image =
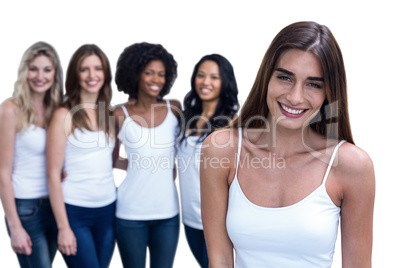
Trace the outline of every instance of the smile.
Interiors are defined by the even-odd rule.
[[[206,88],[202,88],[201,91],[202,94],[208,94],[212,91],[211,90]]]
[[[154,91],[157,91],[161,88],[158,86],[152,85],[154,86],[150,86],[150,89]]]
[[[293,109],[286,106],[281,103],[279,103],[281,108],[286,112],[293,115],[300,115],[302,113],[306,111],[306,109]]]
[[[90,86],[95,86],[99,83],[96,81],[90,81],[86,83]]]

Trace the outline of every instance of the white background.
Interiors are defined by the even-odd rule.
[[[387,0],[379,1],[252,1],[221,1],[217,0],[189,1],[122,1],[82,0],[62,1],[2,1],[0,5],[0,59],[0,75],[2,87],[0,91],[0,102],[11,96],[17,75],[17,69],[23,52],[33,43],[41,40],[51,43],[58,51],[65,72],[70,57],[79,46],[86,43],[95,43],[108,55],[114,75],[117,58],[126,46],[143,41],[162,44],[175,58],[178,63],[178,77],[168,97],[182,101],[185,94],[190,88],[190,75],[195,64],[204,54],[221,53],[233,64],[239,88],[239,101],[243,103],[252,85],[264,54],[275,34],[290,23],[302,20],[312,20],[328,26],[335,36],[342,50],[346,67],[349,91],[349,105],[352,128],[356,144],[368,152],[374,161],[377,185],[374,225],[373,267],[396,267],[400,265],[402,226],[400,203],[401,175],[400,163],[401,143],[401,110],[399,106],[402,100],[401,71],[401,27],[402,23],[400,8],[396,1]],[[6,267],[19,267],[11,249],[3,218],[0,223],[0,253],[1,267],[7,262]],[[182,228],[174,267],[198,267],[188,248]],[[113,105],[126,101],[126,95],[117,91],[114,83]],[[340,267],[340,249],[338,240],[333,267]],[[110,267],[122,267],[116,250]],[[59,253],[55,259],[54,267],[65,267]],[[121,180],[125,173],[116,173],[116,181]],[[0,208],[0,217],[4,218],[4,213]]]

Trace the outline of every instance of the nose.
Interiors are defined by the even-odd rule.
[[[37,79],[41,80],[42,79],[43,79],[45,75],[44,71],[40,70],[37,72]]]
[[[152,80],[150,80],[154,83],[157,83],[161,81],[162,78],[157,74],[153,74],[152,76]]]
[[[289,101],[291,105],[297,105],[303,102],[304,94],[304,90],[302,85],[297,83],[291,89],[287,96],[287,100]]]
[[[89,78],[93,78],[95,74],[95,70],[91,68],[89,68],[89,73],[88,71]]]
[[[203,79],[202,84],[205,85],[209,85],[211,81],[211,79],[207,76],[206,75]]]

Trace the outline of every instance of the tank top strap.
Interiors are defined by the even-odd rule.
[[[121,105],[121,107],[126,117],[129,117],[128,111],[127,110],[125,106],[126,105]]]
[[[325,185],[327,179],[332,166],[334,161],[339,148],[344,142],[346,142],[347,141],[343,140],[339,142],[335,148],[333,152],[329,163],[323,180],[323,185]]]
[[[169,100],[166,100],[166,104],[168,109],[168,112],[171,111],[171,105]]]
[[[238,130],[238,147],[236,161],[236,166],[235,179],[237,179],[238,168],[239,166],[240,160],[240,156],[242,144],[242,128],[239,127]]]

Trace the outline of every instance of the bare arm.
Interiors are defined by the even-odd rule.
[[[120,154],[120,147],[121,143],[117,137],[117,136],[124,121],[125,117],[125,115],[123,111],[120,107],[116,107],[111,115],[114,117],[115,136],[116,134],[115,141],[115,147],[113,153],[113,167],[119,169],[123,170],[127,170],[128,162],[129,161],[125,158],[120,157],[119,152]]]
[[[350,145],[345,148],[340,147],[340,165],[345,166],[341,168],[342,182],[342,189],[343,195],[341,209],[341,229],[342,251],[342,268],[348,268],[358,267],[361,268],[370,268],[371,264],[373,233],[373,213],[375,193],[375,176],[372,161],[366,153],[355,146]]]
[[[202,218],[209,260],[210,266],[212,268],[234,267],[233,254],[233,246],[227,232],[226,225],[226,217],[228,205],[229,178],[234,176],[233,171],[229,167],[233,164],[228,163],[224,164],[220,163],[216,164],[215,160],[228,158],[234,161],[230,156],[233,150],[227,146],[224,148],[218,148],[215,146],[216,142],[220,144],[225,144],[230,134],[230,130],[225,130],[212,133],[204,142],[200,160],[201,199],[201,204]]]
[[[48,129],[47,136],[46,152],[47,158],[47,167],[48,181],[49,195],[53,212],[57,223],[58,231],[58,247],[63,254],[70,255],[75,255],[77,248],[75,236],[70,227],[68,220],[62,192],[61,179],[62,170],[63,166],[65,149],[67,138],[71,131],[71,122],[67,119],[70,118],[70,114],[68,110],[64,108],[59,108],[54,114]]]
[[[15,137],[17,133],[18,109],[12,100],[6,100],[0,108],[0,160],[0,196],[9,228],[12,248],[16,253],[30,255],[32,252],[32,245],[31,240],[22,225],[17,212],[11,177],[12,172]]]

